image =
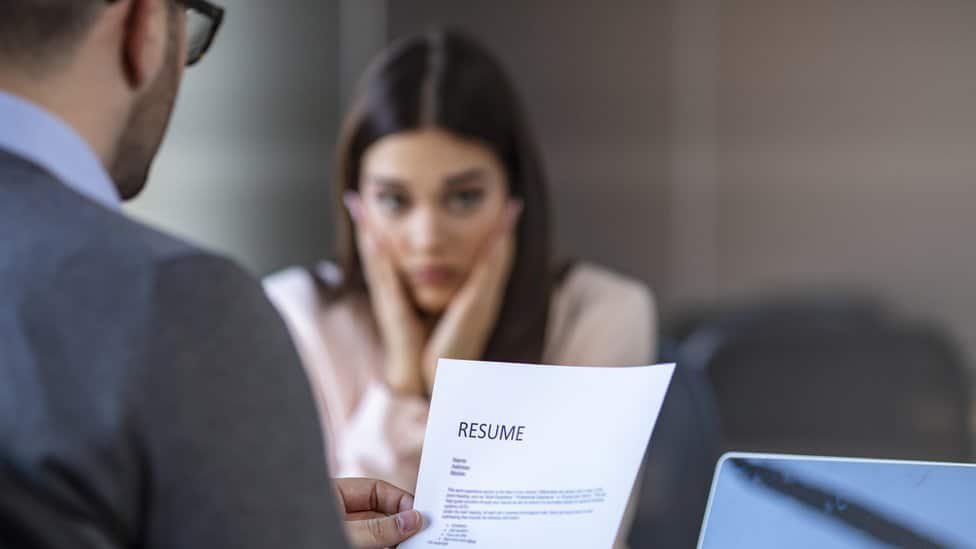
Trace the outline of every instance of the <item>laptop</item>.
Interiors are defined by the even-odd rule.
[[[721,458],[716,469],[699,540],[698,549],[735,548],[763,549],[800,548],[976,548],[976,465],[966,464],[743,453],[728,453]]]

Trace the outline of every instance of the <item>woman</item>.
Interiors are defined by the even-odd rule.
[[[548,201],[543,171],[514,90],[498,64],[479,45],[454,32],[434,32],[402,41],[388,49],[366,72],[358,98],[346,121],[338,153],[338,172],[341,267],[325,262],[312,270],[292,268],[267,278],[266,289],[289,326],[318,396],[335,476],[370,476],[411,490],[415,486],[429,400],[439,357],[553,364],[617,366],[649,363],[653,356],[654,311],[651,296],[644,286],[595,266],[580,264],[553,269]]]

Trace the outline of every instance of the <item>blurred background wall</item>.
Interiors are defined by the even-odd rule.
[[[689,304],[753,298],[782,291],[840,289],[874,293],[902,311],[941,323],[976,356],[976,191],[976,2],[965,0],[620,0],[604,3],[578,1],[322,0],[226,0],[230,18],[207,62],[191,71],[149,191],[129,207],[135,215],[236,257],[257,274],[332,254],[331,153],[345,100],[369,57],[391,39],[444,22],[470,31],[494,49],[510,69],[523,96],[547,159],[556,209],[558,247],[565,255],[598,261],[645,280],[656,290],[666,319]]]
[[[307,262],[329,251],[333,235],[328,184],[332,167],[332,151],[339,119],[339,5],[330,1],[295,1],[233,0],[221,3],[229,10],[217,41],[205,61],[187,72],[168,136],[156,162],[147,191],[128,206],[133,214],[158,226],[233,256],[258,275],[294,262]]]

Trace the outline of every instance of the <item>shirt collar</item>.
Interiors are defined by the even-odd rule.
[[[92,149],[80,136],[63,121],[35,104],[0,89],[0,149],[21,157],[45,169],[67,186],[89,198],[111,208],[119,208],[121,203],[118,192],[105,169]]]

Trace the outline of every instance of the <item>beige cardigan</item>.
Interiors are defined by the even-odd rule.
[[[367,299],[347,296],[324,306],[312,275],[302,268],[291,268],[269,276],[264,283],[266,291],[285,320],[313,386],[328,444],[330,469],[336,477],[362,476],[381,479],[413,492],[416,483],[429,403],[423,398],[399,395],[385,386],[383,372],[384,354]],[[645,365],[653,361],[656,309],[651,293],[643,284],[596,266],[581,263],[573,268],[552,296],[542,362],[547,364],[601,366]],[[339,274],[334,265],[325,262],[319,269],[326,280],[338,281]]]

